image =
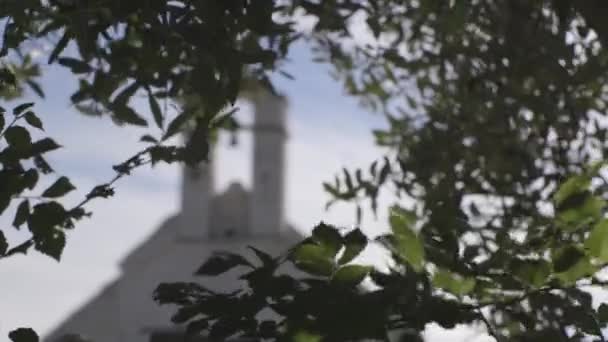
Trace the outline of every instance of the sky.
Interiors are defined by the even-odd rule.
[[[161,222],[178,210],[180,174],[178,165],[140,169],[117,184],[116,195],[113,199],[95,201],[88,207],[94,214],[92,218],[80,222],[75,230],[69,232],[68,242],[60,263],[34,252],[0,261],[0,337],[17,327],[29,325],[43,335],[102,287],[120,274],[118,264],[127,253],[154,232]],[[314,63],[306,46],[298,45],[290,56],[292,61],[285,68],[296,80],[277,78],[277,88],[287,95],[289,103],[288,120],[286,217],[301,232],[306,233],[321,220],[341,226],[351,227],[355,221],[355,211],[352,205],[336,205],[326,212],[325,203],[329,198],[322,188],[321,183],[330,179],[343,168],[365,167],[383,155],[383,151],[374,146],[371,129],[384,126],[382,116],[362,110],[354,98],[347,97],[339,84],[329,76],[328,67]],[[144,130],[114,125],[109,119],[87,117],[75,112],[68,101],[75,84],[68,73],[58,68],[48,68],[42,81],[47,97],[43,100],[36,100],[36,111],[43,120],[47,134],[56,138],[65,148],[53,153],[50,160],[58,173],[69,176],[78,189],[68,197],[68,203],[75,203],[93,186],[109,180],[114,174],[110,166],[127,158],[142,147],[138,140]],[[228,147],[227,137],[221,138],[216,155],[216,188],[220,191],[233,181],[239,181],[249,187],[251,183],[251,137],[241,133],[238,147]],[[426,333],[430,341],[488,341],[474,330],[460,327],[451,332],[431,326]],[[387,230],[386,213],[381,211],[377,219],[365,214],[361,227],[368,234],[375,235]],[[244,121],[252,119],[248,103],[240,103],[241,110],[236,115]],[[383,195],[379,208],[386,208],[394,199]],[[5,215],[0,222],[5,228],[10,226],[9,217]],[[13,240],[22,236],[8,229]]]

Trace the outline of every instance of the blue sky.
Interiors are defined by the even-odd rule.
[[[151,169],[142,169],[118,183],[116,198],[94,202],[89,208],[95,213],[92,218],[83,222],[71,233],[61,264],[35,253],[1,262],[2,284],[0,288],[0,336],[5,336],[10,329],[20,326],[31,326],[44,334],[107,282],[119,275],[118,262],[133,248],[155,230],[162,221],[178,210],[179,167],[162,165]],[[324,206],[328,196],[322,191],[321,183],[332,178],[344,166],[351,168],[366,165],[383,154],[374,146],[370,129],[384,125],[383,117],[360,109],[356,99],[345,96],[340,85],[329,76],[328,67],[312,62],[307,46],[297,45],[291,55],[292,62],[285,69],[296,77],[294,81],[277,77],[277,85],[289,98],[289,123],[290,137],[287,148],[287,200],[286,217],[303,233],[321,220],[349,227],[354,223],[354,207],[340,204],[326,213]],[[47,95],[46,100],[36,100],[36,110],[45,123],[46,132],[65,147],[50,158],[57,171],[70,177],[79,189],[67,199],[76,202],[90,187],[108,180],[113,174],[110,166],[123,160],[141,148],[137,140],[143,131],[129,127],[117,127],[106,118],[90,118],[76,113],[70,108],[69,95],[75,84],[68,73],[60,69],[49,67],[42,82]],[[217,155],[217,188],[221,191],[229,182],[237,180],[249,185],[251,138],[244,133],[237,148],[227,148],[227,138],[222,138]],[[432,341],[464,340],[472,332],[461,329],[451,333],[432,329],[430,335]],[[367,233],[376,234],[386,230],[385,213],[381,212],[378,221],[366,214],[362,227]],[[251,114],[247,104],[243,103],[239,117],[247,121]],[[385,207],[392,199],[383,196],[380,208]],[[8,228],[9,220],[4,216],[2,223]],[[12,232],[11,238],[19,237]]]

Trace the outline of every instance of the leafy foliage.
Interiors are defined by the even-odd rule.
[[[283,257],[256,265],[242,256],[225,253],[211,257],[195,274],[206,276],[216,276],[227,272],[237,266],[247,266],[239,277],[244,283],[241,289],[231,293],[217,292],[192,283],[161,284],[153,295],[160,304],[177,304],[179,309],[173,317],[175,323],[186,324],[189,334],[208,334],[215,339],[239,336],[254,339],[340,341],[369,339],[386,340],[396,332],[403,332],[407,338],[415,338],[431,321],[449,329],[460,323],[482,322],[497,339],[506,338],[517,340],[549,341],[557,337],[575,340],[587,335],[602,339],[602,331],[608,323],[606,305],[593,308],[590,294],[584,291],[584,287],[605,285],[597,274],[606,267],[602,245],[608,236],[607,217],[582,218],[587,224],[575,231],[563,226],[559,219],[547,220],[546,228],[552,230],[541,243],[531,244],[524,238],[525,252],[496,258],[495,254],[486,253],[481,260],[468,262],[460,271],[446,268],[425,257],[438,247],[419,241],[416,231],[422,220],[413,213],[395,206],[390,211],[391,233],[369,241],[358,229],[346,232],[323,222],[314,228],[311,236],[294,247]],[[350,262],[362,252],[368,243],[379,245],[393,256],[388,272],[369,266]],[[585,183],[587,188],[568,192],[571,184],[582,176],[574,176],[560,187],[554,202],[568,201],[582,191],[595,200],[602,201],[590,189],[590,182]],[[491,315],[500,315],[511,324],[505,329],[490,320]],[[584,202],[562,210],[584,211]],[[526,311],[521,308],[540,306],[540,310]],[[596,168],[583,177],[595,178]],[[268,310],[274,313],[270,318],[262,315]],[[562,335],[563,331],[570,330],[569,336]],[[294,266],[299,272],[289,271]]]
[[[333,182],[323,185],[334,200],[356,202],[358,219],[362,214],[361,201],[368,199],[373,212],[378,210],[377,198],[387,187],[417,204],[410,212],[396,206],[390,211],[390,233],[370,241],[357,230],[345,233],[325,223],[316,227],[311,237],[293,248],[285,258],[274,258],[252,248],[262,265],[233,254],[218,254],[199,269],[201,275],[217,275],[229,270],[248,269],[243,278],[250,289],[231,294],[215,293],[195,284],[163,284],[156,293],[158,302],[179,304],[175,322],[188,322],[189,332],[208,331],[214,339],[241,333],[258,338],[306,341],[384,338],[388,330],[400,329],[412,341],[428,321],[448,327],[481,319],[498,340],[579,340],[590,334],[603,341],[600,330],[606,322],[606,306],[595,310],[582,286],[604,286],[597,274],[606,263],[605,187],[599,164],[584,170],[594,159],[606,159],[607,60],[608,29],[605,6],[600,0],[568,2],[560,0],[446,1],[285,1],[184,1],[33,1],[2,1],[0,11],[4,26],[0,58],[0,98],[17,99],[26,87],[43,98],[44,92],[35,79],[41,74],[28,43],[42,39],[52,41],[46,60],[67,69],[80,81],[70,100],[85,114],[110,116],[118,125],[157,126],[140,138],[147,147],[115,167],[116,178],[92,189],[80,203],[68,210],[59,200],[75,187],[64,176],[34,197],[39,179],[54,174],[44,155],[60,147],[52,138],[34,139],[45,126],[28,102],[0,114],[0,181],[0,214],[16,206],[13,227],[27,226],[33,237],[16,245],[0,233],[2,259],[34,248],[58,259],[65,243],[65,230],[89,213],[83,208],[91,199],[112,197],[114,183],[140,165],[182,161],[194,166],[205,160],[209,141],[223,124],[247,76],[272,89],[266,71],[277,69],[296,35],[289,20],[302,13],[317,18],[309,37],[315,44],[317,60],[331,63],[347,91],[386,116],[387,127],[374,132],[377,144],[388,149],[387,156],[371,164],[368,170],[343,171]],[[391,252],[394,264],[387,274],[352,261],[372,242]],[[359,27],[372,33],[365,45],[354,42],[350,22],[363,17]],[[284,320],[257,322],[255,314],[268,306]],[[301,280],[276,271],[283,263],[295,266],[306,275]],[[150,113],[136,112],[132,102],[140,95],[146,97]],[[168,140],[183,131],[189,131],[189,139],[184,146],[169,145]],[[358,284],[373,283],[372,291]]]
[[[377,145],[387,148],[387,156],[371,164],[369,169],[347,170],[324,186],[334,200],[356,202],[359,217],[363,201],[368,200],[372,211],[377,210],[377,198],[386,189],[417,204],[414,210],[420,217],[418,234],[425,245],[425,258],[442,270],[478,279],[495,278],[512,267],[519,280],[538,288],[550,268],[535,251],[557,239],[556,247],[545,251],[555,260],[560,280],[570,283],[597,270],[588,257],[589,250],[594,250],[594,258],[600,257],[602,223],[607,187],[602,185],[605,174],[584,173],[586,166],[606,158],[606,48],[608,28],[599,18],[607,12],[600,2],[530,1],[418,1],[330,2],[300,1],[299,6],[318,20],[311,34],[319,61],[329,62],[349,93],[361,99],[362,103],[386,116],[386,128],[374,131]],[[516,308],[495,308],[488,316],[499,339],[538,339],[530,330],[539,330],[555,339],[580,338],[559,327],[566,326],[550,310],[560,311],[567,300],[544,295],[537,300],[524,303]],[[592,225],[599,225],[587,246],[571,246],[565,241],[586,239]],[[364,43],[359,43],[353,32],[370,32]],[[350,28],[349,19],[359,18],[356,31]],[[597,179],[592,196],[589,186],[593,177]],[[501,276],[509,289],[510,276]]]

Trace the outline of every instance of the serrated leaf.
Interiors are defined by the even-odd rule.
[[[65,208],[60,204],[54,201],[50,201],[37,204],[32,208],[31,213],[27,221],[29,230],[31,231],[34,236],[41,234],[42,236],[48,233],[52,228],[65,222],[67,215]]]
[[[4,256],[7,251],[9,246],[7,241],[5,237],[3,232],[0,229],[0,256]]]
[[[353,287],[359,285],[371,271],[372,267],[368,266],[358,265],[346,265],[337,270],[333,276],[331,281],[335,284],[341,286],[349,287]]]
[[[30,207],[29,200],[26,199],[21,202],[17,208],[15,216],[13,222],[13,226],[18,229],[20,226],[26,222],[29,216],[30,212]]]
[[[36,250],[55,259],[56,261],[60,261],[62,253],[65,247],[66,243],[66,239],[65,234],[63,231],[56,229],[52,229],[42,234],[38,234],[34,235],[34,246]]]
[[[44,131],[43,124],[41,120],[36,116],[36,114],[31,111],[27,111],[24,117],[27,123],[34,127]]]
[[[34,103],[24,103],[17,106],[13,109],[13,113],[16,117],[17,116],[21,114],[30,108],[34,106]]]
[[[366,247],[368,242],[366,236],[362,233],[360,229],[356,229],[345,235],[344,240],[344,244],[345,248],[343,253],[338,262],[340,266],[343,265],[351,261],[359,255]]]
[[[31,137],[28,131],[24,127],[18,126],[13,126],[8,128],[5,132],[5,138],[9,145],[10,145],[17,149],[25,149],[29,147],[31,143]]]
[[[333,273],[334,269],[333,257],[327,249],[322,246],[306,243],[298,246],[291,254],[291,258],[296,266],[302,270],[314,275],[329,276]]]
[[[34,330],[30,328],[20,328],[10,332],[9,335],[8,335],[12,342],[36,342],[40,341],[38,336]]]
[[[598,260],[603,263],[608,262],[608,220],[604,219],[597,223],[593,228],[590,234],[585,242],[585,248],[588,250],[590,255]]]
[[[239,255],[225,252],[217,253],[211,256],[195,273],[195,275],[208,276],[215,276],[226,272],[238,266],[245,266],[252,267],[250,263],[243,257]]]
[[[63,196],[71,191],[75,190],[75,188],[67,177],[63,176],[58,179],[48,188],[42,193],[42,197],[54,198]]]

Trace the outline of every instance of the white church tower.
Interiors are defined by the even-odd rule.
[[[221,250],[244,254],[250,253],[246,246],[251,245],[277,256],[302,238],[284,219],[286,117],[287,100],[282,96],[272,94],[259,88],[244,94],[244,99],[252,103],[254,108],[254,122],[251,127],[253,136],[253,182],[250,190],[235,182],[222,193],[217,193],[214,184],[214,153],[211,147],[208,162],[193,168],[184,166],[182,175],[180,212],[167,219],[149,238],[128,254],[121,264],[121,275],[103,287],[100,292],[75,311],[45,338],[44,342],[67,342],[66,335],[74,333],[86,337],[85,341],[100,342],[172,342],[184,340],[183,327],[170,324],[172,308],[162,307],[152,300],[152,294],[157,285],[164,282],[200,281],[191,274],[215,251]],[[230,291],[243,284],[227,275],[223,277],[212,277],[205,279],[205,286],[216,291]]]
[[[251,198],[251,217],[250,228],[253,235],[268,235],[279,234],[285,225],[284,218],[284,194],[285,142],[287,132],[285,114],[287,103],[285,97],[267,92],[259,92],[252,99],[255,109],[253,131],[253,160],[253,186]]]

